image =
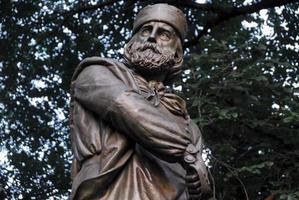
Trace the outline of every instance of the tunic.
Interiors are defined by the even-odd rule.
[[[154,83],[148,82],[121,63],[115,60],[96,57],[91,57],[82,61],[76,69],[72,79],[71,90],[71,115],[70,122],[71,140],[74,157],[72,165],[72,175],[73,179],[71,199],[124,200],[187,200],[187,190],[185,180],[186,172],[183,166],[183,158],[189,143],[201,148],[201,137],[199,129],[190,119],[186,111],[185,103],[180,97],[166,92],[162,83]],[[201,149],[198,154],[201,154]]]

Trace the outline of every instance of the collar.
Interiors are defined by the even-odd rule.
[[[154,80],[148,81],[139,75],[134,73],[135,79],[143,97],[149,101],[155,106],[157,107],[161,104],[171,112],[171,113],[185,117],[189,114],[187,114],[186,104],[184,100],[178,96],[172,93],[167,92],[165,87],[163,83],[160,81],[156,81]]]

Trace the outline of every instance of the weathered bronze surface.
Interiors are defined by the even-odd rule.
[[[134,23],[133,36],[125,48],[124,62],[105,58],[93,57],[83,60],[76,69],[72,79],[71,90],[71,139],[74,158],[72,168],[72,174],[73,178],[71,199],[131,200],[172,200],[203,199],[204,194],[209,191],[209,184],[206,168],[201,156],[202,152],[202,139],[200,131],[190,118],[187,112],[184,100],[174,94],[167,92],[164,84],[168,84],[180,73],[183,60],[182,42],[187,30],[186,20],[181,10],[166,4],[156,4],[144,8],[138,15]]]

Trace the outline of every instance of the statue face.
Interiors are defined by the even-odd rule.
[[[125,48],[125,57],[129,62],[137,73],[145,76],[150,75],[169,74],[170,69],[175,67],[175,68],[179,69],[182,62],[182,58],[183,54],[181,41],[174,29],[169,25],[163,22],[152,21],[144,24],[128,43]]]
[[[176,33],[174,29],[169,25],[163,22],[156,22],[155,21],[144,24],[136,34],[136,41],[141,42],[139,43],[147,42],[156,43],[159,47],[170,50],[170,51],[175,52],[177,48],[179,38]]]

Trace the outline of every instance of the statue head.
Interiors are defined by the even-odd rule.
[[[167,4],[156,4],[147,6],[139,12],[134,22],[133,32],[133,36],[126,46],[124,54],[126,60],[133,68],[136,72],[144,76],[153,76],[161,74],[165,76],[164,82],[169,83],[181,72],[181,68],[183,61],[183,49],[182,45],[187,31],[187,24],[186,19],[182,11],[175,7]]]

